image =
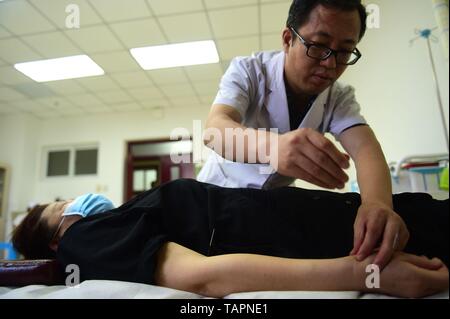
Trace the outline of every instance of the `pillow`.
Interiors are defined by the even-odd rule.
[[[0,260],[0,286],[18,287],[37,284],[44,285],[51,285],[62,284],[64,281],[64,274],[62,269],[56,260],[48,259],[50,260]]]

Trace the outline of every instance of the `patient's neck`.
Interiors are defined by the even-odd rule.
[[[64,221],[61,227],[61,229],[59,234],[59,238],[62,238],[67,229],[73,224],[82,218],[81,216],[77,215],[69,215],[71,216],[66,216]]]

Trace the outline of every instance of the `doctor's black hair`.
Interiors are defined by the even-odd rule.
[[[318,5],[334,8],[346,11],[350,11],[357,10],[359,14],[361,22],[361,27],[359,39],[360,41],[362,39],[366,31],[366,23],[367,15],[365,7],[362,5],[361,0],[293,0],[289,12],[289,14],[286,25],[289,29],[291,27],[296,30],[308,22],[310,14]]]

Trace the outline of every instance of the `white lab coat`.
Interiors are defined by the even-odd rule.
[[[290,124],[284,77],[284,69],[285,53],[279,52],[260,52],[248,57],[241,57],[235,58],[222,78],[219,91],[213,104],[223,104],[234,107],[240,114],[242,118],[242,125],[251,128],[259,128],[266,129],[277,128],[279,135],[290,131]],[[298,128],[312,128],[323,133],[330,132],[336,137],[346,129],[355,125],[367,123],[360,113],[360,107],[354,96],[354,88],[337,82],[333,86],[327,89],[318,96],[302,122]],[[200,181],[226,187],[237,188],[241,187],[250,188],[270,188],[289,185],[295,180],[278,174],[266,164],[252,164],[238,163],[226,160],[212,151],[197,178]]]

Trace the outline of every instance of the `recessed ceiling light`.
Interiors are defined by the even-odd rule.
[[[130,52],[139,64],[144,70],[150,70],[175,67],[195,65],[217,63],[219,62],[219,57],[215,43],[211,40],[205,41],[192,42],[137,48],[130,49]]]
[[[91,58],[86,55],[79,55],[74,56],[52,59],[35,61],[15,64],[14,67],[19,71],[37,82],[44,82],[60,80],[77,78],[101,75],[105,73],[103,69],[94,62]]]

